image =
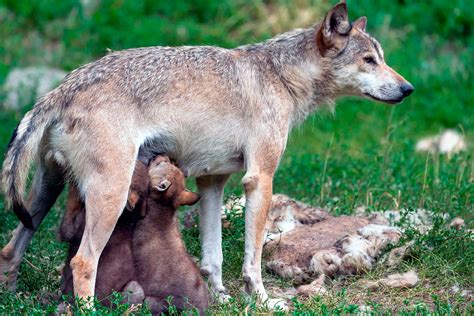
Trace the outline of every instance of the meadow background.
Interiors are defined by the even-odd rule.
[[[360,1],[347,1],[351,20],[363,15],[368,16],[368,29],[383,45],[387,62],[414,85],[415,93],[399,106],[389,106],[353,98],[340,100],[335,113],[316,113],[292,132],[288,146],[275,180],[274,191],[316,205],[328,207],[335,214],[351,214],[356,207],[363,205],[373,210],[401,208],[425,208],[437,214],[463,217],[472,229],[474,205],[474,164],[473,155],[474,133],[474,11],[472,2],[460,0],[406,1]],[[276,34],[298,27],[308,26],[320,20],[335,1],[297,0],[293,1],[199,0],[192,1],[76,0],[0,0],[0,87],[4,84],[8,73],[17,67],[46,66],[70,71],[105,54],[108,49],[119,50],[133,47],[161,45],[217,45],[229,48],[266,39]],[[292,312],[296,314],[357,313],[359,305],[370,305],[376,311],[406,313],[472,313],[472,300],[450,291],[453,285],[472,290],[474,253],[472,232],[447,230],[441,221],[425,236],[412,231],[408,237],[416,242],[413,254],[398,270],[417,269],[422,281],[416,288],[408,290],[382,290],[378,293],[362,292],[352,286],[357,277],[335,281],[329,297],[316,297],[296,302]],[[55,302],[48,302],[59,287],[59,273],[57,268],[65,258],[65,247],[56,240],[56,232],[64,204],[64,195],[48,216],[34,239],[21,268],[17,294],[11,294],[0,287],[0,314],[41,314],[54,310]],[[213,306],[212,311],[217,313],[259,312],[255,306],[246,307],[240,292],[243,248],[243,217],[231,218],[232,226],[224,231],[224,278],[236,300],[230,304]],[[447,128],[454,129],[465,135],[469,146],[467,151],[451,157],[415,152],[415,144],[419,138],[438,133]],[[0,93],[0,151],[2,159],[9,139],[17,123],[34,102],[33,98],[17,111],[3,109],[2,105],[8,93],[4,88]],[[0,196],[0,244],[5,244],[17,222],[13,214],[3,208],[3,200]],[[199,254],[198,229],[183,231],[190,253]],[[242,194],[237,174],[231,179],[225,194]],[[112,311],[103,309],[103,313],[141,312],[122,305],[120,310]],[[283,287],[289,284],[266,276],[267,282]],[[364,278],[375,278],[385,271],[378,269]]]

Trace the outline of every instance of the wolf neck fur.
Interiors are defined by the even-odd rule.
[[[330,67],[330,60],[322,56],[317,46],[316,34],[321,24],[317,24],[305,29],[299,29],[279,35],[264,42],[241,47],[250,52],[261,52],[269,58],[274,67],[275,71],[291,98],[293,105],[291,127],[301,122],[309,115],[322,106],[327,105],[333,110],[334,99],[338,96],[336,87]]]

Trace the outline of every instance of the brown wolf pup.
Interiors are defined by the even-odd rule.
[[[154,314],[167,311],[167,297],[173,297],[171,303],[180,310],[187,308],[197,308],[202,314],[208,305],[207,286],[203,280],[196,265],[187,253],[179,232],[177,218],[175,214],[178,207],[182,205],[192,205],[198,201],[199,195],[185,190],[183,173],[165,157],[157,157],[148,168],[144,163],[138,161],[134,173],[130,190],[128,207],[131,211],[125,211],[119,219],[113,233],[104,250],[99,261],[97,279],[95,287],[96,296],[106,304],[113,290],[124,293],[131,303],[147,302]],[[70,262],[79,247],[84,228],[85,210],[76,187],[71,187],[67,208],[60,230],[60,238],[70,243],[67,260],[63,272],[61,286],[64,294],[73,294],[73,280]]]
[[[147,145],[149,149],[166,154],[191,176],[196,177],[201,200],[200,226],[202,249],[201,272],[207,276],[213,291],[223,299],[227,297],[222,280],[221,209],[224,186],[231,173],[246,170],[242,182],[246,193],[245,232],[245,248],[242,272],[247,292],[257,294],[261,301],[268,300],[261,274],[261,260],[265,223],[271,201],[273,177],[285,148],[290,131],[311,113],[343,96],[358,96],[391,104],[399,103],[414,91],[411,84],[386,64],[380,44],[366,32],[366,17],[350,22],[345,1],[333,7],[320,22],[309,27],[282,34],[264,42],[230,49],[215,47],[150,47],[113,52],[70,73],[58,87],[40,99],[31,111],[26,114],[13,134],[3,165],[3,184],[6,199],[22,222],[0,257],[1,278],[13,284],[16,277],[16,268],[33,233],[62,190],[65,176],[76,182],[87,209],[84,234],[76,256],[71,260],[75,293],[83,298],[93,295],[99,258],[125,206],[139,146]],[[29,203],[25,205],[23,194],[29,167],[36,160],[36,170]]]

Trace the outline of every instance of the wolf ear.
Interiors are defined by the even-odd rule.
[[[339,51],[343,49],[347,43],[348,36],[352,28],[348,18],[347,7],[344,0],[333,7],[327,14],[321,25],[320,29],[318,31],[317,38],[318,46],[322,54],[325,55],[328,50],[332,50]]]
[[[192,205],[196,203],[200,198],[199,194],[186,190],[185,190],[179,195],[178,199],[179,205]]]
[[[363,31],[367,30],[366,29],[367,22],[367,18],[364,16],[361,17],[357,19],[357,20],[353,22],[353,27],[357,28]]]

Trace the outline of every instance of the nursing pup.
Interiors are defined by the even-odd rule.
[[[168,306],[166,299],[172,297],[171,303],[179,309],[196,308],[202,313],[208,306],[207,286],[203,280],[196,265],[187,253],[179,232],[176,210],[182,205],[192,205],[198,201],[199,196],[185,189],[183,173],[166,158],[159,156],[148,166],[138,160],[134,173],[130,189],[127,208],[119,219],[113,233],[104,250],[99,261],[95,293],[98,298],[108,305],[108,298],[113,291],[122,292],[130,303],[148,303],[153,313],[165,312]],[[67,260],[63,272],[61,285],[63,293],[72,295],[74,283],[70,263],[78,249],[84,229],[86,211],[76,188],[72,187],[70,193],[64,218],[60,230],[60,238],[70,244]]]

